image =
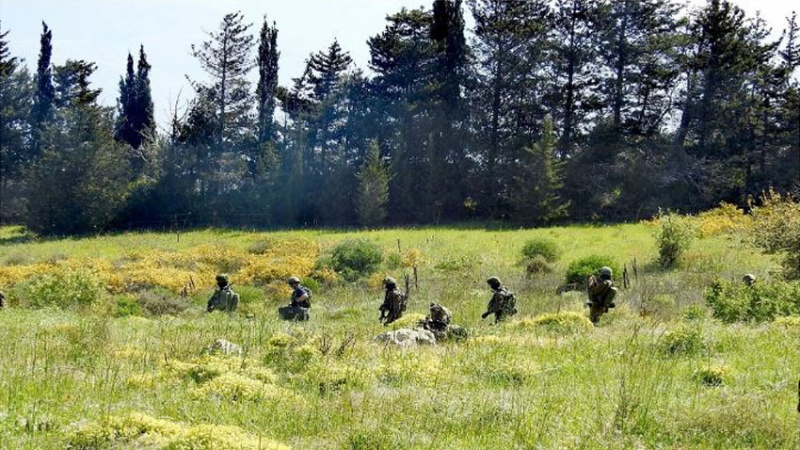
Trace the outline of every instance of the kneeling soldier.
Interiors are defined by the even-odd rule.
[[[218,288],[209,300],[207,306],[207,312],[211,312],[215,310],[233,312],[237,309],[240,297],[231,288],[229,281],[228,275],[223,273],[216,276],[216,280]]]
[[[285,320],[298,320],[303,321],[309,319],[309,313],[311,293],[310,289],[300,285],[300,278],[292,276],[288,279],[288,283],[292,289],[291,300],[290,305],[279,308],[278,312],[281,318]]]

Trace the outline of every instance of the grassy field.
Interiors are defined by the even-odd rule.
[[[428,228],[372,231],[320,231],[264,232],[209,230],[173,234],[135,233],[66,240],[38,240],[13,227],[0,229],[0,282],[12,305],[0,312],[0,448],[7,449],[257,449],[548,449],[553,448],[800,449],[800,415],[796,411],[800,356],[800,320],[791,317],[763,323],[725,324],[712,318],[702,294],[715,279],[736,280],[749,271],[765,281],[777,277],[778,262],[743,244],[735,235],[718,234],[695,241],[676,270],[660,271],[652,228],[642,224],[531,229]],[[471,336],[465,341],[401,350],[372,341],[384,328],[378,322],[382,278],[388,274],[400,279],[412,274],[407,326],[434,300],[448,306]],[[595,329],[588,321],[582,292],[556,293],[570,261],[593,254],[606,255],[631,269],[635,259],[638,271],[631,288],[620,291],[614,308]],[[382,246],[385,261],[377,273],[350,284],[313,265],[339,243],[350,238],[368,239]],[[299,324],[279,321],[275,309],[288,301],[287,275],[302,275],[314,289],[311,321]],[[480,319],[490,294],[484,279],[495,274],[517,294],[519,314],[506,324],[494,325]],[[562,253],[552,273],[527,275],[520,249],[532,237],[554,240]],[[214,273],[227,270],[243,303],[236,315],[203,312],[213,290]],[[203,349],[221,337],[244,347],[242,356],[203,355]],[[64,285],[96,292],[94,297],[63,307]],[[414,287],[411,265],[418,266],[418,287]],[[55,293],[48,301],[33,296]]]

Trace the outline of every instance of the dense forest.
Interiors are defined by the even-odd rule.
[[[727,202],[745,206],[750,198],[771,187],[780,192],[800,192],[800,95],[797,72],[800,46],[796,16],[788,17],[782,34],[772,33],[760,17],[748,17],[733,2],[711,0],[695,11],[671,0],[434,0],[429,9],[405,9],[386,16],[385,30],[369,38],[370,70],[360,70],[337,41],[307,57],[304,73],[287,87],[278,84],[278,25],[266,19],[255,26],[238,12],[223,16],[218,28],[189,48],[207,76],[190,80],[195,95],[187,105],[175,105],[167,132],[157,132],[150,88],[150,66],[144,47],[122,67],[116,109],[99,105],[91,80],[95,62],[69,59],[62,65],[51,64],[54,32],[43,22],[37,65],[33,73],[7,48],[14,30],[0,30],[0,212],[3,223],[20,223],[41,234],[80,234],[124,229],[214,226],[269,228],[409,225],[499,220],[524,227],[563,221],[621,221],[648,217],[663,207],[690,213]]]

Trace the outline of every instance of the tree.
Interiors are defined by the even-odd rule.
[[[278,86],[278,62],[280,53],[277,49],[277,39],[278,31],[274,22],[272,27],[269,26],[265,16],[259,36],[258,59],[258,66],[259,78],[256,93],[258,100],[258,139],[260,144],[271,142],[274,138],[274,115],[276,104],[276,98]]]
[[[118,141],[127,143],[131,147],[130,158],[135,176],[139,176],[143,173],[145,164],[147,159],[142,146],[154,138],[155,130],[154,109],[150,85],[149,75],[150,65],[147,60],[142,46],[140,45],[139,60],[136,71],[134,73],[134,61],[129,52],[128,56],[125,77],[121,78],[119,84],[119,97],[117,101],[117,117],[115,125],[115,137]]]
[[[43,131],[43,127],[52,120],[55,106],[55,89],[53,83],[51,62],[52,52],[52,32],[48,27],[46,23],[42,22],[43,30],[40,39],[40,48],[37,65],[37,70],[35,78],[36,86],[32,112],[32,149],[33,151],[32,158],[36,157],[40,150],[40,136]]]
[[[528,224],[547,223],[555,219],[566,216],[569,202],[561,199],[559,192],[562,187],[560,163],[556,157],[557,143],[551,117],[547,116],[544,121],[541,141],[525,149],[525,155],[521,162],[522,166],[520,175],[515,178],[515,191],[513,196],[516,216],[520,221]]]
[[[129,175],[125,148],[114,140],[112,134],[113,125],[110,112],[100,108],[83,105],[77,105],[58,112],[60,127],[50,127],[44,134],[46,145],[38,164],[32,167],[29,174],[30,196],[37,200],[29,204],[26,224],[30,229],[43,234],[80,234],[106,230],[123,206],[128,192]]]
[[[92,89],[89,87],[90,83],[88,79],[94,72],[97,68],[95,63],[82,60],[70,60],[68,59],[63,66],[54,66],[55,105],[62,108],[74,106],[96,106],[97,99],[102,90],[100,89]]]
[[[5,221],[19,220],[24,210],[24,195],[21,183],[23,170],[30,158],[28,137],[30,133],[30,104],[33,93],[31,78],[24,66],[20,67],[20,59],[10,56],[6,39],[9,32],[0,30],[0,216]]]
[[[199,60],[201,66],[212,79],[208,84],[191,81],[198,96],[207,97],[215,107],[216,124],[214,132],[215,144],[221,147],[224,142],[238,142],[242,132],[250,128],[250,83],[247,76],[254,64],[250,54],[254,45],[252,36],[247,33],[252,24],[245,24],[241,12],[224,15],[218,32],[207,32],[209,39],[198,46],[191,45],[192,55]]]
[[[550,12],[546,1],[472,0],[470,4],[475,21],[475,41],[472,46],[477,60],[476,76],[472,110],[477,143],[476,159],[481,161],[478,203],[486,205],[491,216],[504,216],[510,213],[513,182],[519,158],[540,131],[545,114],[540,96],[546,87],[542,69],[547,63],[544,59],[547,41],[546,26]]]
[[[387,215],[387,207],[389,200],[389,182],[391,177],[388,169],[380,157],[378,145],[374,140],[370,145],[368,153],[356,176],[358,180],[358,189],[355,201],[359,222],[363,227],[373,227],[383,223]]]

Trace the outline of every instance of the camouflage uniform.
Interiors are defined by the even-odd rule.
[[[220,274],[216,276],[218,288],[209,300],[207,306],[207,312],[211,312],[215,310],[233,312],[237,309],[240,298],[231,288],[229,282],[228,274]]]
[[[601,316],[611,308],[615,307],[613,300],[616,294],[616,289],[613,285],[612,276],[612,270],[608,267],[602,267],[597,274],[591,275],[588,280],[587,290],[589,298],[587,305],[590,309],[590,320],[593,324],[597,325]]]
[[[402,312],[406,310],[406,297],[405,293],[397,288],[396,282],[392,277],[388,277],[383,281],[386,288],[384,300],[379,309],[381,313],[380,320],[385,326],[397,320],[402,316]]]
[[[498,277],[490,277],[486,282],[494,292],[492,297],[489,302],[486,312],[482,314],[482,320],[494,313],[496,323],[500,322],[506,316],[510,316],[516,314],[515,300],[512,292],[502,285]]]
[[[290,305],[279,308],[278,312],[281,318],[285,320],[295,320],[304,321],[309,319],[310,298],[311,294],[309,289],[301,285],[298,277],[289,277],[288,284],[293,288]]]
[[[452,314],[449,309],[436,303],[431,303],[429,313],[430,314],[420,321],[419,326],[433,333],[437,340],[446,340],[452,338],[458,339],[466,337],[466,330],[459,326],[451,323],[452,319]]]

